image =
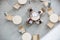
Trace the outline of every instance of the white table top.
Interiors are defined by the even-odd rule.
[[[54,23],[58,22],[58,15],[56,14],[52,14],[50,17],[50,21]]]
[[[23,34],[22,37],[23,40],[31,40],[32,38],[31,34],[26,32],[26,33]]]
[[[20,24],[22,22],[22,18],[20,16],[16,15],[17,16],[14,16],[12,20],[14,24]]]
[[[26,4],[27,0],[18,0],[18,3],[22,4]]]
[[[33,12],[31,16],[31,19],[33,20],[37,20],[41,17],[40,16],[38,13],[34,12]]]

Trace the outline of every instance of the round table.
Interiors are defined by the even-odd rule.
[[[26,32],[26,34],[25,32],[22,36],[22,40],[31,40],[32,39],[32,35],[31,34]]]
[[[57,14],[53,14],[51,15],[50,16],[50,21],[54,23],[58,22],[58,15]]]
[[[20,24],[22,22],[22,18],[18,15],[15,16],[14,15],[12,20],[14,24]]]
[[[31,19],[35,21],[39,19],[40,19],[40,14],[35,12],[32,12],[31,17]]]
[[[26,4],[27,0],[18,0],[18,3],[21,4]]]

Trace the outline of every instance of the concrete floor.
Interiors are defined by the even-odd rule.
[[[40,36],[41,38],[45,36],[50,30],[46,25],[48,21],[48,16],[46,12],[45,16],[44,14],[41,19],[43,19],[43,23],[39,25],[34,24],[30,26],[28,26],[26,25],[26,21],[28,17],[28,11],[27,11],[30,6],[34,9],[34,11],[38,12],[41,7],[45,7],[41,4],[43,3],[38,2],[40,1],[38,0],[35,2],[31,2],[31,4],[29,4],[29,0],[28,1],[27,3],[18,10],[17,10],[12,7],[16,2],[17,4],[17,0],[0,0],[0,40],[22,40],[21,37],[22,36],[18,31],[18,27],[19,25],[16,25],[11,22],[10,22],[5,19],[4,12],[7,12],[13,15],[20,15],[22,18],[23,19],[21,24],[20,25],[23,25],[27,32],[31,33],[32,35],[35,34],[40,34]],[[60,9],[59,11],[60,7],[60,0],[51,0],[52,5],[51,5],[54,10],[54,13],[58,13],[56,14],[60,15]]]

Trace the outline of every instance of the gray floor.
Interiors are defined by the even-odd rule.
[[[40,34],[41,39],[43,36],[44,38],[44,34],[45,36],[50,30],[46,25],[48,21],[48,16],[46,12],[45,16],[44,14],[41,19],[43,19],[43,23],[39,25],[34,24],[30,26],[26,25],[26,23],[25,23],[28,17],[28,11],[27,11],[29,7],[31,7],[35,10],[34,11],[38,12],[41,7],[45,7],[42,5],[43,4],[38,1],[38,0],[34,2],[31,2],[31,4],[27,3],[30,1],[28,0],[29,1],[25,4],[27,5],[22,6],[19,10],[14,9],[12,6],[16,3],[17,3],[17,0],[0,0],[0,40],[22,40],[21,37],[22,36],[18,31],[18,27],[19,25],[16,25],[11,22],[7,21],[4,16],[4,12],[7,12],[13,15],[20,15],[22,18],[23,19],[21,24],[20,25],[23,25],[27,32],[31,33],[32,35],[35,34]],[[60,0],[53,0],[51,1],[52,5],[51,5],[54,10],[54,12],[58,14],[59,16],[60,14],[60,9],[59,11],[60,7]]]

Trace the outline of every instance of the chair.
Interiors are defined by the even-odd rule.
[[[19,26],[18,28],[20,33],[22,33],[22,34],[26,32],[25,28],[23,26]]]
[[[45,8],[41,8],[43,14],[46,10],[45,9]]]
[[[43,14],[45,11],[44,7],[43,9],[42,7],[40,11],[38,11],[39,14]]]
[[[40,19],[35,22],[37,24],[41,24],[42,22]]]
[[[47,25],[49,28],[53,28],[54,27],[54,23],[50,22],[49,21]]]
[[[48,7],[48,3],[49,2],[45,1],[43,3],[45,7]]]
[[[38,33],[36,36],[36,34],[32,36],[32,40],[40,40],[40,37]]]
[[[13,8],[18,9],[22,6],[21,5],[17,3],[13,5]]]
[[[10,21],[12,21],[13,16],[9,14],[5,13],[4,14],[6,19]]]
[[[48,4],[48,8],[50,8],[51,7],[51,3],[49,2]]]
[[[49,8],[47,9],[48,13],[49,16],[53,14],[53,9],[51,8]]]
[[[60,22],[60,15],[58,19]]]
[[[42,11],[38,11],[39,15],[41,12]]]
[[[30,7],[29,12],[32,12],[34,10],[31,8]]]
[[[43,2],[47,0],[45,0],[40,0],[40,2]]]
[[[33,24],[33,20],[32,19],[28,19],[27,22],[27,24]]]

